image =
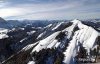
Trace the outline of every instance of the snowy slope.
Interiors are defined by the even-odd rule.
[[[76,20],[71,21],[73,24],[70,26],[61,31],[59,31],[55,32],[46,38],[37,42],[38,44],[37,43],[36,47],[34,47],[31,53],[31,54],[35,51],[39,52],[40,50],[50,48],[56,48],[54,47],[58,48],[58,46],[60,50],[64,48],[65,46],[66,48],[66,49],[63,53],[65,56],[63,62],[66,64],[74,64],[75,63],[75,59],[74,58],[76,55],[78,51],[78,49],[80,45],[78,44],[83,44],[83,48],[84,46],[87,51],[89,54],[89,50],[93,48],[95,45],[96,40],[99,34],[95,29],[82,23],[81,21],[74,19]],[[59,40],[55,38],[62,32],[65,33],[63,40],[62,38],[61,41],[57,41]],[[53,30],[57,29],[62,23],[59,24],[52,29]],[[75,31],[74,31],[77,26],[79,29]],[[42,33],[38,36],[40,37],[43,33]],[[66,45],[68,42],[68,47],[66,47]],[[71,41],[67,42],[67,39]]]
[[[47,47],[49,47],[49,44],[51,44],[53,42],[53,44],[55,43],[53,42],[55,38],[60,33],[60,31],[56,32],[46,38],[40,41],[39,41],[39,44],[34,48],[32,52],[37,51],[37,52],[40,51],[41,49],[46,49]],[[50,45],[51,46],[51,45]]]
[[[74,62],[74,57],[75,57],[77,52],[78,52],[79,43],[83,44],[83,48],[84,46],[87,50],[89,54],[89,50],[92,48],[93,48],[94,45],[97,37],[98,37],[98,32],[94,29],[91,27],[87,26],[83,24],[78,20],[74,20],[73,22],[72,20],[73,24],[76,24],[79,28],[79,30],[75,32],[73,37],[72,40],[71,40],[69,45],[64,53],[65,54],[64,63],[68,64],[72,64],[76,62]]]
[[[1,27],[0,32],[0,39],[10,37],[7,35],[8,29],[2,29]]]
[[[100,33],[95,30],[96,29],[92,27],[87,25],[80,21],[76,19],[75,20],[68,22],[61,22],[53,24],[50,24],[43,28],[43,27],[40,28],[35,30],[31,29],[33,30],[26,31],[26,33],[22,34],[24,33],[22,33],[18,35],[24,34],[22,35],[27,34],[28,37],[24,37],[20,39],[19,40],[15,48],[17,49],[17,46],[19,49],[22,45],[21,51],[20,49],[20,53],[17,54],[19,58],[18,57],[16,61],[14,62],[17,62],[19,60],[24,60],[21,62],[26,62],[26,64],[36,64],[34,63],[40,64],[38,63],[43,64],[55,64],[61,62],[60,64],[75,64],[75,57],[78,53],[80,48],[80,44],[82,44],[82,45],[86,50],[89,55],[90,49],[96,48],[94,47],[98,46],[96,45],[98,36],[100,36]],[[4,32],[1,31],[1,33],[8,32],[5,29]],[[14,64],[13,61],[9,61],[13,64]],[[18,32],[17,33],[17,34],[21,32],[20,31]],[[14,31],[17,29],[12,30]],[[17,36],[19,38],[16,34],[15,36]],[[24,32],[25,28],[23,31]],[[16,54],[15,57],[16,59]],[[22,59],[24,58],[25,60]],[[6,64],[8,63],[3,63]],[[14,43],[13,45],[15,45]],[[20,57],[21,55],[21,59]]]

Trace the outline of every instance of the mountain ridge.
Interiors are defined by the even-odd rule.
[[[30,26],[28,29],[24,28],[25,29],[16,29],[12,30],[8,33],[8,37],[9,36],[7,40],[8,40],[9,45],[6,45],[10,51],[10,53],[12,49],[12,53],[9,54],[12,56],[7,56],[9,57],[4,60],[3,59],[2,64],[32,64],[30,63],[39,64],[57,64],[78,64],[75,62],[83,62],[77,59],[84,58],[88,58],[88,56],[92,59],[91,62],[95,62],[96,60],[93,58],[92,57],[90,53],[91,53],[91,50],[95,50],[95,49],[99,51],[99,49],[96,49],[100,46],[99,42],[100,44],[99,32],[97,31],[92,27],[87,25],[79,20],[75,19],[75,20],[68,22],[61,22],[53,24],[49,24],[48,26],[39,28],[35,27],[34,28]],[[84,49],[84,55],[82,52]],[[2,50],[1,52],[3,53]],[[5,54],[4,56],[6,57]],[[94,55],[93,57],[95,57]],[[93,60],[95,61],[92,61]]]

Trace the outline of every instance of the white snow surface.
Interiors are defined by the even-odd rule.
[[[55,27],[51,30],[53,30],[57,29],[62,23],[65,23],[63,22],[60,23]]]
[[[37,31],[31,31],[26,33],[29,35],[33,34]]]
[[[97,38],[99,35],[99,33],[93,28],[89,26],[85,25],[80,21],[75,19],[76,20],[70,21],[74,23],[69,27],[68,27],[63,30],[62,31],[63,32],[67,33],[66,34],[66,36],[65,40],[63,40],[64,42],[60,42],[59,43],[57,39],[55,39],[56,37],[61,31],[56,31],[58,32],[55,32],[46,38],[37,42],[38,43],[37,46],[34,47],[31,53],[33,53],[35,51],[39,52],[40,50],[48,48],[53,48],[57,47],[62,44],[62,47],[64,47],[64,43],[65,41],[65,44],[68,37],[68,39],[72,37],[72,40],[69,42],[68,47],[67,47],[65,52],[62,53],[65,55],[63,62],[66,64],[74,64],[75,59],[74,58],[79,50],[79,44],[81,43],[85,48],[85,50],[86,48],[88,53],[90,49],[94,48],[95,42]],[[25,48],[24,49],[26,50],[30,48],[36,44],[32,44],[30,45],[29,45]],[[73,37],[72,34],[75,27],[77,27],[80,29],[76,31],[75,30]],[[53,30],[57,29],[61,24],[61,23],[57,25]],[[38,37],[40,37],[44,34],[42,32]]]
[[[54,41],[50,43],[47,47],[48,48],[52,48],[57,44],[58,40],[54,40]]]
[[[26,64],[35,64],[35,62],[34,61],[30,61]]]
[[[78,48],[78,45],[77,45],[77,40],[75,39],[76,38],[77,34],[73,38],[70,42],[69,46],[67,48],[66,51],[64,53],[65,54],[64,63],[66,63],[66,64],[71,64],[71,61],[73,63],[74,62],[74,59],[73,59],[75,57],[75,54],[76,54],[76,50],[79,50],[77,49]],[[78,33],[78,32],[77,32]],[[76,47],[77,47],[77,48]]]
[[[7,35],[8,29],[4,29],[0,28],[0,39],[10,37]]]
[[[64,53],[65,54],[64,61],[62,61],[66,64],[74,64],[74,58],[76,54],[78,51],[78,45],[79,47],[78,43],[82,43],[84,45],[82,46],[86,48],[84,49],[90,50],[92,47],[93,49],[93,47],[95,43],[96,39],[98,36],[99,35],[97,31],[91,27],[87,26],[83,24],[78,20],[73,20],[75,21],[72,21],[74,25],[77,25],[79,29],[80,30],[78,30],[75,32],[73,37],[69,44],[69,45]],[[88,50],[88,52],[89,52],[89,51]]]
[[[38,39],[43,36],[46,32],[46,31],[42,33],[36,38]]]
[[[45,27],[51,27],[53,25],[51,24],[50,24]]]
[[[43,49],[46,49],[48,47],[49,48],[53,45],[55,44],[55,40],[54,42],[56,36],[61,32],[59,31],[57,32],[56,32],[44,39],[39,41],[39,44],[34,48],[32,52],[37,51],[37,52]]]
[[[30,44],[24,47],[22,50],[23,52],[23,50],[26,51],[28,50],[37,44],[39,43],[37,42],[33,44]]]
[[[20,42],[22,42],[28,38],[22,38],[24,39],[20,40]]]

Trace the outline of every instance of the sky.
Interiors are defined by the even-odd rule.
[[[5,19],[26,19],[41,20],[56,20],[71,19],[91,19],[100,18],[100,0],[0,0],[0,17],[4,18]]]

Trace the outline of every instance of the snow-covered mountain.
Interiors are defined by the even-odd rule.
[[[100,34],[99,29],[97,29],[100,25],[96,26],[94,26],[98,24],[93,23],[93,25],[90,25],[88,22],[83,22],[79,20],[75,19],[75,20],[68,22],[60,22],[52,23],[44,27],[34,27],[30,26],[21,28],[14,28],[10,30],[7,32],[8,38],[2,39],[0,41],[2,44],[0,50],[1,54],[0,55],[0,60],[2,64],[78,64],[86,62],[97,62],[100,52]],[[92,22],[90,23],[92,24]],[[98,54],[95,54],[96,53]]]

